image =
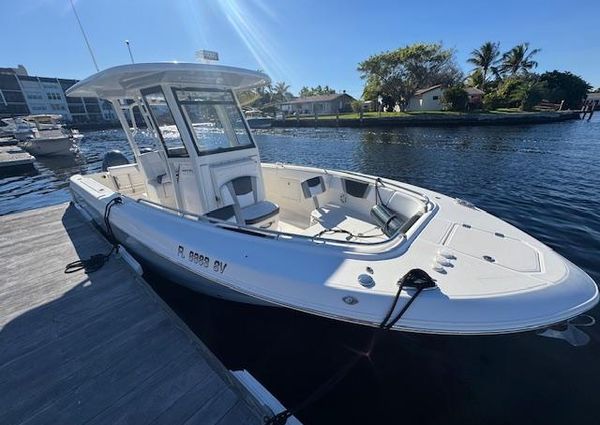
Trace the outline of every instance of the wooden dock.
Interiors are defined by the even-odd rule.
[[[64,204],[0,217],[0,256],[2,263],[0,278],[0,424],[157,423],[176,424],[259,424],[272,413],[249,393],[151,289],[123,260],[113,256],[101,269],[88,275],[82,272],[64,274],[65,263],[111,249],[107,241],[72,208]]]
[[[12,167],[29,166],[34,162],[35,158],[31,155],[20,148],[16,146],[7,145],[9,146],[0,146],[0,169],[5,168]]]

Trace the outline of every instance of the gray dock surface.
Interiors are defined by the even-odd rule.
[[[150,423],[185,424],[260,424],[268,411],[244,389],[204,345],[147,285],[120,259],[114,257],[98,271],[87,275],[82,272],[64,274],[65,263],[111,249],[107,241],[81,217],[75,209],[64,204],[0,217],[0,257],[2,264],[0,279],[0,424]]]
[[[27,165],[32,164],[35,158],[20,148],[16,146],[0,146],[0,168],[4,168],[18,166],[23,166]]]

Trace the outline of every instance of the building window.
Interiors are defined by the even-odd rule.
[[[438,100],[439,98],[439,96],[433,96],[432,99],[434,100]]]

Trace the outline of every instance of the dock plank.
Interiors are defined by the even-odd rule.
[[[0,284],[0,424],[79,423],[221,423],[260,424],[269,411],[250,395],[151,289],[118,258],[113,256],[99,271],[86,275],[83,271],[64,275],[65,263],[110,249],[110,244],[72,208],[64,204],[0,217],[0,256],[3,266]]]
[[[12,146],[0,146],[0,169],[4,168],[29,165],[33,162],[35,158],[20,148],[16,146]]]

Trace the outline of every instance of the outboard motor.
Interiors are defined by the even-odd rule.
[[[130,163],[126,156],[122,152],[118,150],[112,150],[107,152],[104,156],[102,164],[102,171],[106,172],[108,169],[110,167],[122,165],[126,165]]]
[[[393,211],[387,207],[381,204],[377,204],[370,209],[370,214],[386,236],[391,237],[402,228],[404,222],[403,218],[399,216]]]

